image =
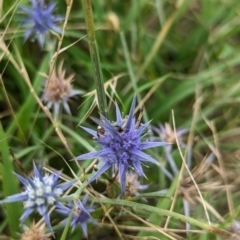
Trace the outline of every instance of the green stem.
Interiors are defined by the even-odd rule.
[[[105,91],[104,86],[104,84],[100,62],[95,35],[95,31],[94,26],[92,9],[91,4],[91,0],[82,0],[82,4],[84,9],[85,15],[85,19],[87,27],[87,31],[89,43],[90,53],[94,71],[94,78],[96,86],[97,97],[98,101],[98,105],[100,113],[107,117],[108,113],[107,108],[107,103]]]
[[[209,232],[211,232],[226,238],[230,239],[233,235],[232,233],[219,228],[200,221],[196,219],[174,212],[167,210],[147,205],[120,199],[110,199],[105,197],[101,197],[100,200],[102,204],[118,205],[121,206],[132,207],[133,209],[137,209],[151,212],[155,212],[161,216],[162,215],[175,218],[176,219],[181,221],[190,223],[191,224]]]

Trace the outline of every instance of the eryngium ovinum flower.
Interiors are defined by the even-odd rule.
[[[171,153],[172,149],[172,144],[176,142],[176,139],[174,131],[171,127],[169,123],[165,123],[165,125],[164,125],[160,123],[159,126],[159,128],[152,126],[152,130],[159,134],[160,139],[169,143],[169,145],[165,146],[164,147],[166,157],[173,171],[175,176],[177,175],[179,171],[176,165]],[[177,139],[181,147],[185,147],[186,145],[183,141],[183,135],[189,131],[188,129],[176,129],[176,133]],[[173,177],[174,176],[169,175],[167,175],[172,181]]]
[[[159,125],[159,128],[152,126],[152,128],[159,136],[162,141],[167,141],[165,142],[171,143],[165,147],[166,150],[170,152],[172,149],[172,144],[176,142],[175,134],[173,129],[171,127],[169,123],[165,123],[165,125],[164,126],[161,122]],[[176,132],[177,138],[179,142],[180,146],[185,147],[186,145],[183,141],[183,135],[188,132],[190,130],[182,128],[184,129],[176,129]]]
[[[44,217],[45,222],[50,231],[53,233],[48,212],[48,207],[53,205],[58,206],[63,204],[58,203],[57,199],[63,195],[64,191],[68,189],[76,181],[70,181],[59,185],[59,177],[61,172],[53,173],[49,175],[48,173],[44,175],[42,165],[41,163],[38,168],[33,162],[34,174],[33,178],[27,177],[22,177],[14,172],[15,175],[24,186],[26,190],[20,193],[10,196],[0,202],[3,203],[9,203],[14,202],[23,201],[24,208],[25,210],[20,219],[22,224],[25,220],[32,212],[37,211],[40,215]]]
[[[58,206],[57,211],[62,214],[67,216],[67,218],[61,222],[65,225],[67,224],[69,217],[72,213],[72,216],[70,225],[72,228],[72,230],[73,232],[77,225],[80,225],[82,229],[85,236],[87,236],[87,224],[85,224],[89,221],[95,224],[97,224],[97,221],[93,219],[90,215],[90,213],[94,211],[94,207],[92,207],[87,204],[88,196],[87,194],[83,199],[82,202],[79,200],[75,202],[69,202],[68,206],[60,205]]]
[[[50,240],[51,238],[51,234],[49,233],[46,234],[44,231],[45,225],[44,223],[39,226],[39,224],[37,224],[34,222],[33,222],[31,227],[26,227],[28,226],[23,225],[24,232],[21,235],[21,240]]]
[[[26,40],[32,36],[34,40],[35,38],[39,42],[40,46],[43,46],[45,39],[46,35],[51,31],[58,32],[56,33],[61,33],[61,29],[55,25],[55,24],[63,19],[63,17],[58,15],[54,16],[53,11],[56,5],[56,3],[44,4],[44,0],[31,0],[31,5],[32,3],[31,9],[30,7],[20,6],[20,8],[26,16],[21,17],[20,20],[22,21],[22,25],[26,30],[24,36],[24,40]]]
[[[136,102],[136,97],[134,97],[129,114],[123,119],[117,103],[116,106],[116,123],[114,124],[101,114],[101,120],[93,119],[101,128],[99,132],[85,127],[81,127],[86,131],[93,135],[101,149],[81,155],[75,159],[79,160],[99,158],[100,162],[99,170],[89,179],[89,183],[93,181],[111,167],[112,167],[118,171],[118,177],[120,181],[122,196],[125,192],[126,184],[126,174],[129,169],[134,169],[138,175],[146,177],[142,168],[142,162],[150,162],[160,166],[158,162],[154,159],[142,151],[146,149],[165,145],[168,143],[162,142],[141,141],[141,139],[144,135],[144,133],[150,122],[138,126],[139,124],[134,117],[134,113]]]
[[[139,190],[143,190],[147,189],[149,185],[141,185],[139,181],[138,180],[138,174],[134,172],[130,171],[126,173],[126,187],[125,192],[126,196],[130,196],[134,195],[137,196],[141,194],[137,191]],[[118,180],[119,182],[119,179]]]
[[[46,83],[45,81],[44,92],[42,98],[43,101],[46,102],[48,108],[51,108],[53,105],[55,116],[59,114],[60,106],[61,102],[63,105],[63,107],[68,114],[71,114],[70,108],[68,102],[70,97],[77,95],[82,93],[82,91],[73,89],[71,83],[72,82],[75,75],[73,74],[69,75],[66,79],[65,76],[66,71],[67,70],[63,69],[63,61],[61,61],[57,69],[55,68],[52,72],[50,76],[43,74],[42,75],[47,78]]]

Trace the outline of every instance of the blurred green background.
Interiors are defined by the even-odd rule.
[[[240,85],[239,79],[240,65],[240,1],[236,0],[121,0],[92,1],[96,37],[106,89],[108,94],[109,114],[111,120],[115,121],[114,101],[116,100],[124,113],[128,113],[129,106],[134,95],[141,99],[139,106],[144,112],[142,122],[152,119],[152,125],[168,122],[172,125],[172,109],[177,128],[182,127],[191,129],[185,141],[191,150],[192,168],[196,167],[202,177],[197,184],[207,184],[201,193],[214,211],[209,210],[211,221],[230,231],[233,219],[239,219],[239,142],[240,138],[239,117]],[[10,171],[20,172],[8,150],[10,148],[26,170],[30,172],[32,160],[44,159],[45,165],[63,171],[67,176],[71,174],[63,160],[67,161],[94,148],[95,144],[89,135],[81,129],[79,125],[97,128],[88,116],[98,117],[98,109],[93,105],[95,85],[83,10],[81,1],[57,1],[55,13],[65,16],[67,9],[71,8],[60,50],[56,55],[59,38],[51,33],[42,50],[36,41],[27,40],[23,42],[23,29],[19,22],[18,5],[28,4],[28,1],[0,1],[0,72],[1,85],[0,89],[1,147],[1,175],[0,198],[15,193],[19,187]],[[74,89],[83,90],[87,96],[77,96],[68,101],[73,115],[68,115],[62,110],[57,120],[47,115],[31,92],[31,85],[41,101],[45,78],[40,73],[48,74],[52,62],[58,63],[63,60],[67,75],[75,73]],[[120,229],[126,239],[139,235],[139,239],[171,239],[153,231],[141,230],[142,222],[128,215],[114,215],[117,224],[136,226],[135,230]],[[176,183],[172,184],[164,175],[152,167],[146,169],[146,174],[151,182],[150,191],[173,188],[173,194],[176,190]],[[113,239],[117,236],[113,228],[91,226],[89,230],[89,239]],[[0,229],[2,236],[14,236],[14,232],[20,231],[16,217],[12,217],[12,224],[7,223],[5,211],[1,211],[0,216],[1,222]],[[213,234],[197,232],[187,234],[176,230],[172,239],[224,239]],[[192,204],[190,217],[207,222],[200,202]],[[170,209],[170,199],[165,200],[154,198],[149,200],[149,205],[165,209]],[[209,153],[214,153],[216,157],[210,168],[203,171],[198,167]],[[138,216],[144,219],[151,219],[151,223],[164,227],[163,218],[160,225],[159,216],[155,217],[144,212],[137,211]],[[150,153],[170,170],[169,166],[161,150],[155,150]],[[183,213],[182,195],[178,194],[173,212]],[[169,228],[184,229],[186,223],[170,220]],[[173,154],[179,170],[183,164],[175,144]],[[74,161],[69,161],[70,166],[77,174],[79,170]],[[6,177],[9,181],[4,189],[9,188],[11,192],[3,193]],[[100,222],[104,215],[99,209],[100,213],[95,213]],[[79,232],[75,232],[70,239],[79,239]],[[81,162],[83,168],[87,167],[92,161]],[[104,191],[104,187],[99,184],[94,190]],[[61,131],[63,137],[55,132],[56,125]],[[15,211],[20,206],[12,204]],[[194,193],[190,192],[190,197],[195,198]]]

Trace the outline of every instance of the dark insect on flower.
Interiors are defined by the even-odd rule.
[[[81,127],[95,137],[97,143],[101,146],[100,150],[96,150],[92,152],[81,155],[76,158],[78,160],[91,159],[95,158],[99,158],[101,162],[99,169],[88,181],[91,182],[98,178],[104,172],[111,167],[115,168],[118,172],[118,177],[120,180],[122,194],[126,193],[125,192],[126,184],[126,174],[129,169],[133,169],[141,176],[145,176],[142,167],[142,162],[150,162],[155,164],[161,167],[155,159],[148,155],[143,152],[143,150],[160,146],[163,146],[169,143],[161,142],[141,141],[141,139],[144,135],[144,133],[150,122],[143,124],[139,125],[136,121],[134,117],[134,113],[136,101],[136,97],[134,97],[131,107],[129,115],[125,117],[125,119],[122,118],[118,105],[116,103],[116,123],[112,124],[109,120],[102,115],[100,116],[101,120],[93,119],[99,126],[105,130],[104,135],[99,135],[99,132],[88,128]]]
[[[88,205],[87,206],[88,195],[87,195],[83,198],[82,203],[79,199],[77,202],[71,202],[67,205],[69,206],[60,205],[58,206],[57,211],[62,214],[68,216],[62,223],[65,225],[66,225],[69,217],[72,213],[72,217],[70,225],[72,228],[72,232],[76,227],[78,225],[80,225],[82,229],[85,236],[87,236],[87,224],[85,224],[89,221],[95,224],[98,224],[96,220],[93,219],[90,215],[90,213],[94,211],[95,208]]]
[[[124,118],[123,121],[122,126],[118,126],[117,124],[116,128],[117,132],[121,133],[123,132],[126,125],[126,118]],[[142,112],[143,108],[142,110],[141,108],[140,113],[136,121],[135,125],[135,129],[137,129],[139,127],[141,120],[142,116]]]
[[[28,16],[24,17],[19,18],[22,22],[22,26],[27,29],[24,35],[24,40],[26,40],[31,37],[35,38],[39,42],[40,46],[43,46],[46,34],[48,34],[50,30],[59,33],[61,33],[61,29],[54,24],[64,19],[63,18],[63,17],[58,15],[54,16],[53,11],[56,5],[56,3],[50,3],[49,5],[45,5],[43,0],[31,0],[32,6],[31,8],[26,7],[24,6],[20,6],[20,9]]]
[[[125,130],[123,129],[125,128],[117,126],[117,130],[116,128],[117,132],[121,133]]]
[[[23,201],[24,206],[25,210],[20,219],[22,224],[25,220],[32,212],[37,211],[40,215],[44,217],[45,222],[50,231],[53,233],[48,212],[48,207],[53,205],[57,206],[62,204],[58,203],[57,198],[61,197],[64,191],[71,187],[75,180],[73,181],[67,182],[59,185],[59,177],[61,172],[54,173],[50,174],[43,174],[42,164],[38,167],[33,163],[34,172],[34,176],[32,178],[28,177],[22,177],[14,172],[14,174],[25,187],[25,191],[21,193],[10,196],[0,202],[3,203],[9,203],[14,202]]]
[[[105,136],[106,132],[101,126],[98,126],[97,129],[97,135],[98,137]]]

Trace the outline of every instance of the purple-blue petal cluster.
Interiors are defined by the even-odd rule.
[[[139,125],[134,116],[134,112],[136,103],[136,97],[133,98],[130,110],[129,115],[123,118],[117,104],[116,105],[116,123],[112,123],[101,114],[101,120],[92,119],[98,124],[102,131],[97,131],[84,127],[82,128],[95,137],[100,149],[79,156],[75,159],[79,160],[99,158],[101,162],[101,165],[99,169],[88,181],[91,182],[98,178],[103,173],[111,167],[118,171],[118,177],[120,181],[122,194],[125,194],[126,182],[126,174],[129,169],[133,169],[141,176],[145,176],[142,166],[142,162],[150,162],[159,165],[159,164],[155,159],[143,152],[146,149],[166,145],[166,142],[161,142],[141,141],[141,139],[150,122]]]
[[[95,224],[97,224],[97,223],[90,215],[90,213],[94,211],[94,207],[92,207],[87,204],[88,196],[87,194],[83,199],[82,202],[79,200],[76,202],[69,202],[68,206],[60,205],[58,206],[57,211],[62,214],[68,216],[63,222],[65,224],[66,224],[70,215],[72,214],[72,216],[70,225],[72,228],[72,232],[76,227],[76,226],[80,225],[82,229],[85,236],[87,236],[87,222],[89,221]]]
[[[19,20],[23,21],[22,22],[22,26],[27,29],[26,30],[24,35],[24,39],[26,40],[30,37],[37,39],[37,40],[41,46],[43,46],[46,34],[51,30],[52,31],[59,33],[61,33],[61,29],[55,25],[58,22],[63,19],[62,17],[58,15],[54,16],[53,12],[56,5],[56,3],[51,3],[47,5],[44,4],[44,0],[31,0],[32,7],[30,8],[23,6],[19,8],[27,15]]]
[[[58,206],[57,198],[61,197],[65,190],[66,190],[76,181],[72,181],[65,183],[59,185],[59,180],[60,172],[57,173],[47,174],[44,175],[42,165],[38,167],[33,163],[34,173],[33,177],[23,177],[15,173],[14,174],[25,187],[25,191],[21,193],[10,196],[3,200],[2,203],[8,203],[12,202],[23,201],[24,207],[25,210],[20,219],[22,224],[25,220],[32,212],[37,211],[40,215],[44,217],[46,224],[51,232],[53,232],[51,226],[50,220],[48,212],[48,207],[54,205]]]

